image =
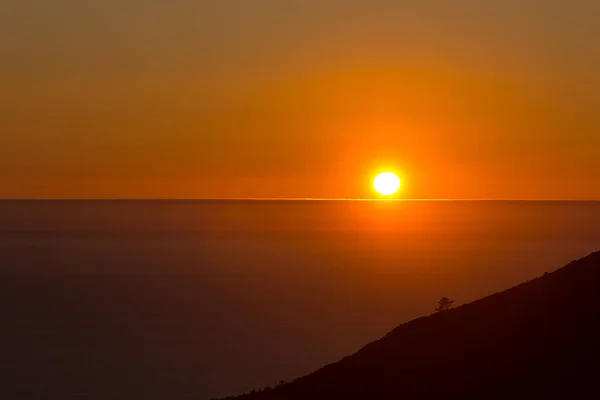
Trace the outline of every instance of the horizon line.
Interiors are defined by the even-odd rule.
[[[117,201],[178,201],[201,202],[289,202],[297,201],[316,202],[328,202],[343,201],[350,202],[354,201],[361,202],[368,202],[372,201],[379,202],[423,201],[457,201],[474,202],[479,201],[502,202],[500,201],[513,202],[600,202],[600,199],[572,199],[534,198],[285,198],[249,197],[247,198],[0,198],[0,201],[6,202],[11,201]]]

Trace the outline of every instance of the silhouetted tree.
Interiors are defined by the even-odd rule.
[[[442,297],[439,302],[438,307],[434,310],[437,312],[447,311],[451,309],[453,306],[454,301],[446,297]]]

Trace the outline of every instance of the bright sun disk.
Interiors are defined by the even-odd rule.
[[[397,175],[391,172],[385,172],[380,174],[375,178],[374,182],[374,186],[377,192],[385,196],[390,196],[396,193],[400,188],[401,182]]]

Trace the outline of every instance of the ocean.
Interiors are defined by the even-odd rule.
[[[543,201],[202,201],[0,201],[0,399],[205,399],[239,393],[293,379],[350,354],[404,322],[432,313],[442,295],[451,298],[459,305],[527,281],[600,249],[600,202]]]

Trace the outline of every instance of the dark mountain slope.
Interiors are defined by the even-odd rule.
[[[547,399],[600,398],[600,252],[574,262],[559,270],[501,293],[493,295],[449,311],[418,319],[400,326],[378,341],[371,343],[355,354],[305,377],[275,389],[240,397],[247,400],[262,399],[382,399],[395,398],[420,399],[448,398],[453,399],[519,398],[528,399]]]

